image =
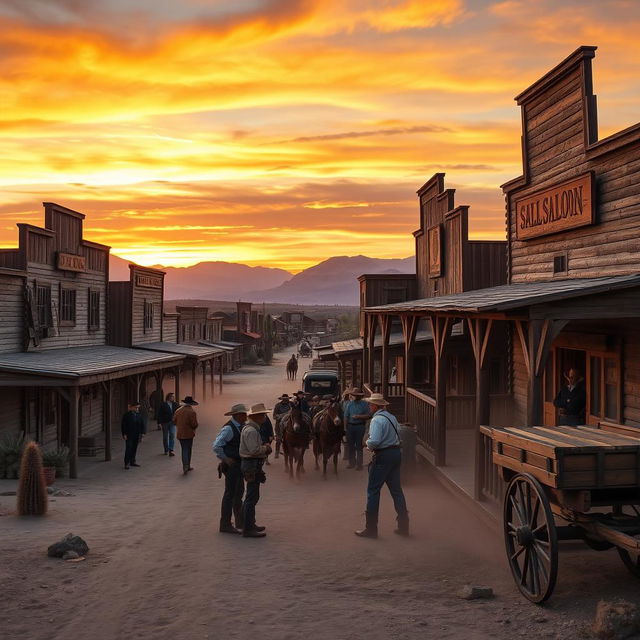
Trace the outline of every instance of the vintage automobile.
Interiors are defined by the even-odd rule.
[[[327,370],[310,370],[304,373],[302,380],[302,388],[307,394],[322,396],[329,394],[337,396],[340,392],[339,377],[337,371]]]

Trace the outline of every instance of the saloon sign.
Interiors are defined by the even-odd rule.
[[[593,173],[590,172],[582,176],[533,195],[515,201],[517,240],[526,240],[588,225],[593,224],[594,220],[595,206]]]
[[[85,256],[70,254],[59,252],[57,255],[57,267],[59,270],[80,272],[86,272],[86,260]]]
[[[159,275],[136,273],[135,280],[136,286],[150,288],[163,289],[163,277]]]

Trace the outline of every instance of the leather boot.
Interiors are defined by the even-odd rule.
[[[366,521],[365,528],[360,530],[355,530],[355,535],[361,537],[372,538],[376,539],[378,535],[377,522],[377,517],[367,512],[365,515],[366,517]]]
[[[397,520],[398,525],[394,532],[396,534],[407,537],[409,536],[409,520],[408,513],[403,515],[398,515]]]

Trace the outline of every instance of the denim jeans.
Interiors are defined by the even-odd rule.
[[[225,474],[225,489],[221,505],[221,513],[220,526],[231,526],[231,517],[233,515],[236,528],[242,528],[243,523],[242,510],[242,502],[244,491],[244,481],[240,461],[236,461],[233,465],[229,466]]]
[[[124,463],[126,467],[136,462],[136,456],[138,444],[139,444],[140,436],[128,436],[125,442],[125,446]]]
[[[387,484],[393,500],[395,509],[399,517],[407,517],[407,508],[405,498],[402,490],[400,476],[401,453],[399,447],[376,452],[369,466],[369,474],[367,492],[367,503],[366,510],[372,517],[377,519],[379,508],[380,492],[384,484]]]
[[[166,453],[173,451],[175,446],[176,426],[173,422],[161,423],[162,428],[164,451]]]
[[[349,465],[356,465],[361,467],[363,462],[363,440],[366,429],[365,424],[359,425],[348,424],[346,430],[346,434]]]
[[[257,480],[246,483],[246,491],[244,501],[242,506],[243,526],[243,531],[249,531],[254,529],[256,525],[255,513],[255,509],[260,497],[260,482]],[[253,458],[248,460],[244,460],[242,465],[243,469],[261,471],[262,469],[262,460],[258,461]]]
[[[181,451],[182,459],[183,469],[186,470],[191,466],[191,457],[192,453],[193,437],[188,439],[179,439],[181,447]]]

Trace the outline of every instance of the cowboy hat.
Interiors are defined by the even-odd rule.
[[[372,393],[370,397],[365,398],[365,401],[371,404],[378,406],[386,406],[390,404],[380,393]]]
[[[227,412],[223,414],[226,416],[231,416],[237,414],[243,413],[248,414],[249,410],[247,406],[241,403],[240,404],[236,404],[232,406],[230,410]]]
[[[289,394],[285,393],[283,393],[278,399],[284,400],[282,399],[288,399],[290,398]]]
[[[128,403],[129,408],[130,407],[142,406],[140,402],[136,400],[133,400]]]
[[[358,396],[358,397],[362,397],[366,395],[364,392],[359,389],[354,387],[349,390],[349,395]]]
[[[200,404],[198,402],[194,400],[192,396],[186,396],[182,401],[184,404],[189,405],[196,405]]]
[[[263,403],[258,403],[253,405],[252,405],[250,409],[247,413],[249,416],[262,414],[266,414],[272,412],[268,409],[266,409]]]

